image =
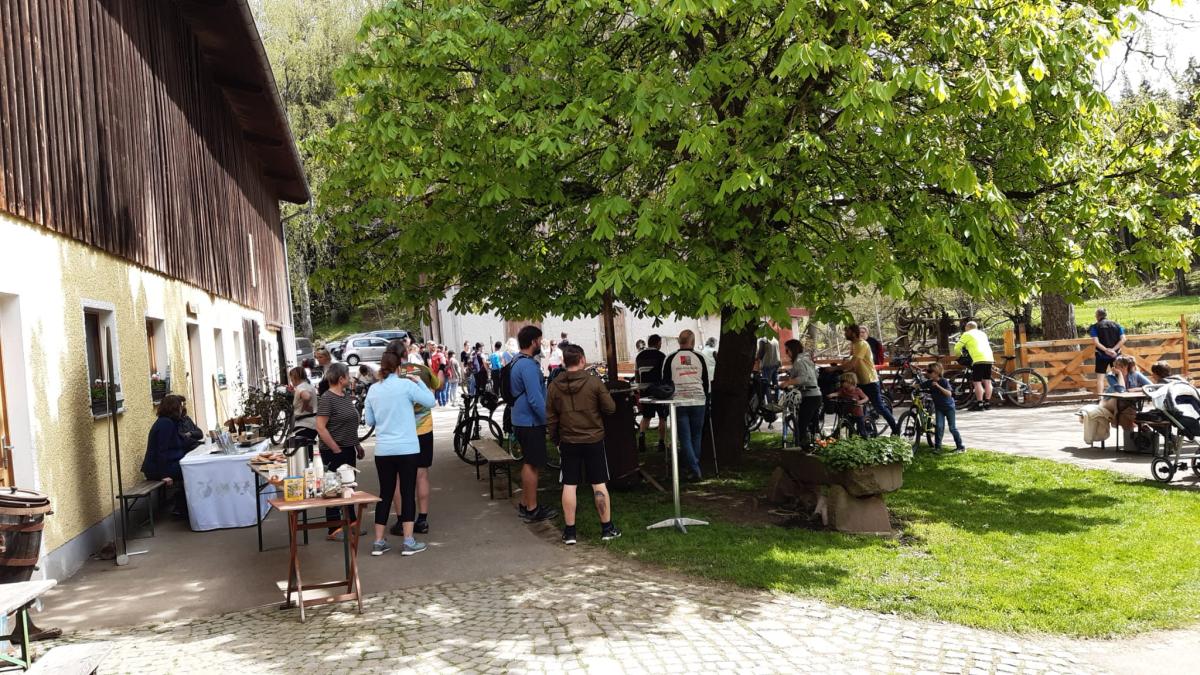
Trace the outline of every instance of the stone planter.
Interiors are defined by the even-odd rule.
[[[832,472],[817,456],[799,453],[788,453],[772,477],[768,497],[774,501],[792,499],[804,504],[815,504],[814,509],[828,526],[841,532],[891,535],[890,517],[882,495],[898,490],[903,484],[903,464],[896,464],[868,466],[849,471]]]

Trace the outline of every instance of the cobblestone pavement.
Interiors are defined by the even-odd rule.
[[[101,673],[285,673],[480,672],[657,673],[712,672],[781,673],[919,672],[940,673],[1097,673],[1080,652],[1081,645],[1063,640],[1017,638],[953,625],[908,619],[834,606],[789,595],[744,590],[685,579],[659,570],[643,570],[634,563],[606,560],[600,565],[571,564],[559,570],[383,593],[368,597],[361,617],[347,604],[313,609],[306,624],[300,624],[295,610],[281,611],[273,607],[166,624],[71,635],[69,642],[111,641],[116,645]]]

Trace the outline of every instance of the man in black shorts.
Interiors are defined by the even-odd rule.
[[[521,471],[522,493],[517,515],[524,523],[537,523],[557,516],[557,510],[538,504],[537,495],[540,468],[547,463],[545,394],[540,366],[536,359],[540,352],[541,329],[529,324],[520,330],[517,337],[520,352],[511,366],[508,388],[515,401],[510,405],[512,430],[523,453]]]
[[[651,334],[647,340],[648,347],[637,354],[635,358],[635,370],[638,383],[642,385],[652,385],[661,382],[665,354],[661,350],[661,336],[657,334]],[[648,405],[643,407],[638,443],[640,451],[645,451],[645,434],[649,429],[652,418],[657,415],[659,419],[659,435],[658,446],[660,452],[665,452],[666,424],[668,416],[668,407],[664,405]],[[646,396],[644,388],[641,395]]]
[[[606,486],[609,475],[604,446],[605,431],[602,415],[615,413],[616,406],[604,383],[596,376],[585,371],[584,353],[580,345],[570,344],[563,349],[564,371],[549,385],[546,403],[547,430],[559,446],[561,457],[562,505],[565,524],[562,540],[566,545],[574,545],[577,540],[575,521],[577,501],[577,488],[585,473],[592,490],[602,529],[601,539],[607,541],[622,535],[612,522],[610,498]]]
[[[1107,309],[1100,307],[1095,312],[1096,323],[1089,327],[1088,332],[1093,342],[1095,349],[1095,369],[1098,396],[1103,394],[1106,384],[1105,374],[1116,358],[1121,353],[1121,349],[1127,338],[1124,329],[1117,323],[1107,318]]]

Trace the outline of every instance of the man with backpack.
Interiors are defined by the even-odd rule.
[[[601,540],[608,541],[622,535],[612,522],[610,498],[606,485],[609,475],[605,451],[605,429],[602,415],[615,413],[616,406],[604,383],[596,376],[586,372],[584,350],[577,345],[568,344],[563,350],[564,371],[549,385],[546,404],[547,426],[551,437],[558,444],[561,455],[562,505],[565,525],[562,537],[563,544],[574,545],[577,541],[575,522],[578,486],[586,469],[587,482],[592,486],[594,501],[602,527]]]
[[[468,367],[468,371],[470,379],[469,384],[469,394],[473,396],[480,395],[486,390],[488,384],[489,376],[483,351],[483,344],[476,342],[469,358]]]
[[[663,366],[666,356],[661,350],[662,338],[657,334],[653,334],[648,337],[647,348],[638,353],[635,358],[635,370],[638,383],[643,386],[640,394],[647,398],[655,398],[651,389],[662,381]],[[641,413],[642,417],[639,428],[638,445],[640,451],[645,451],[645,435],[649,429],[651,420],[657,415],[659,422],[658,448],[660,452],[665,451],[668,411],[667,405],[644,405]]]
[[[547,462],[546,427],[546,407],[540,366],[536,360],[540,350],[541,329],[528,324],[520,330],[517,339],[520,352],[513,361],[503,367],[499,374],[499,393],[510,410],[514,434],[523,454],[521,474],[522,494],[517,514],[526,523],[540,522],[555,517],[558,511],[536,503],[540,468]]]
[[[499,375],[501,370],[506,363],[504,351],[504,344],[497,340],[494,344],[494,349],[488,358],[490,370],[490,377],[493,387],[497,387],[499,382]],[[502,393],[497,390],[495,392],[498,396]]]

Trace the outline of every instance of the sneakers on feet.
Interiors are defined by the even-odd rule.
[[[601,541],[609,541],[623,536],[621,532],[615,525],[611,525],[602,529]]]
[[[423,551],[428,547],[425,543],[415,541],[411,543],[405,543],[401,551],[401,556],[412,556]]]
[[[373,542],[371,553],[372,556],[380,556],[392,549],[385,539]]]
[[[419,520],[414,523],[414,533],[425,534],[429,533],[429,527],[428,520]]]
[[[524,509],[522,504],[520,517],[525,523],[530,524],[551,519],[558,515],[557,510],[541,505],[537,506],[534,510],[530,511]]]
[[[565,545],[575,545],[577,542],[577,537],[575,527],[568,527],[563,529],[562,540]]]

